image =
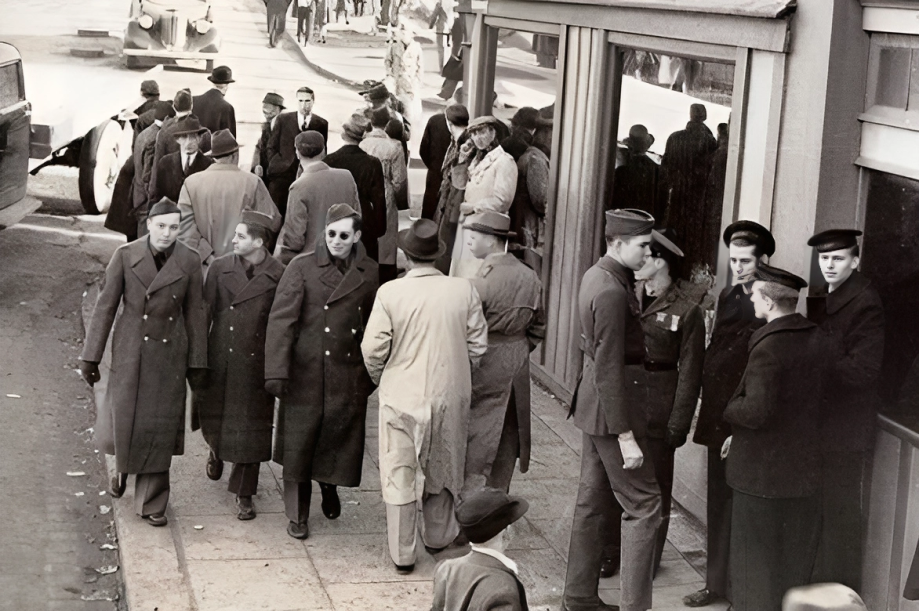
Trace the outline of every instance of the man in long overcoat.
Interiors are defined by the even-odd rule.
[[[432,219],[438,203],[441,184],[443,180],[442,166],[448,150],[453,140],[453,136],[448,124],[448,115],[453,107],[448,107],[442,112],[432,115],[426,124],[419,149],[420,157],[427,169],[422,209],[422,218]],[[468,124],[468,112],[466,112],[466,121]]]
[[[99,406],[95,430],[97,442],[105,453],[114,454],[118,476],[113,480],[112,495],[118,497],[123,493],[127,474],[135,474],[135,510],[152,526],[162,526],[167,523],[165,512],[169,495],[169,472],[172,456],[184,452],[186,378],[195,386],[207,365],[206,316],[200,262],[195,251],[176,241],[181,214],[174,203],[165,199],[151,207],[148,220],[149,235],[119,248],[112,257],[98,298],[81,357],[81,372],[91,385],[99,380],[99,366],[113,325],[112,360],[116,365],[109,374],[105,403]]]
[[[478,293],[468,280],[444,276],[432,264],[447,248],[439,238],[437,224],[423,218],[398,234],[399,245],[412,267],[404,277],[380,287],[361,347],[371,379],[379,385],[379,444],[382,493],[386,506],[389,552],[399,572],[414,570],[417,506],[420,501],[423,516],[422,537],[425,546],[438,549],[448,546],[460,532],[454,513],[454,501],[462,489],[471,391],[471,369],[487,350],[487,326]]]
[[[762,264],[757,271],[750,298],[757,316],[767,322],[749,338],[749,357],[742,380],[723,415],[732,426],[732,435],[725,443],[721,454],[726,457],[727,482],[734,491],[730,551],[731,603],[739,611],[772,611],[782,608],[783,597],[790,588],[809,584],[816,553],[820,526],[819,403],[824,355],[819,349],[816,325],[795,312],[804,280],[788,272]]]
[[[232,70],[226,66],[218,66],[212,70],[212,74],[207,78],[214,86],[202,95],[194,96],[193,101],[194,110],[202,125],[213,133],[227,128],[236,137],[236,127],[235,109],[225,98],[228,85],[236,81],[232,78]]]
[[[280,226],[280,217],[248,210],[243,212],[233,239],[233,253],[214,259],[206,279],[205,296],[209,311],[208,358],[209,369],[206,382],[194,395],[193,408],[210,451],[206,472],[213,479],[219,479],[224,459],[233,463],[227,490],[236,495],[239,520],[253,519],[256,515],[251,497],[257,492],[260,463],[271,459],[274,407],[274,397],[264,389],[265,337],[269,314],[285,266],[272,257],[265,246]]]
[[[606,528],[620,527],[606,519],[617,502],[626,516],[621,522],[621,591],[619,607],[625,611],[646,611],[652,608],[652,583],[656,535],[660,522],[660,494],[651,460],[647,460],[647,417],[644,404],[629,397],[625,389],[629,367],[643,367],[645,348],[634,285],[634,271],[640,270],[649,254],[654,218],[641,210],[618,210],[606,211],[606,254],[583,276],[577,301],[580,322],[581,348],[584,355],[583,371],[572,404],[574,423],[583,433],[582,464],[569,548],[569,557],[562,608],[568,611],[591,611],[608,608],[599,598],[598,585],[604,543],[609,540]]]
[[[187,177],[205,170],[215,162],[200,151],[200,138],[208,131],[194,118],[186,118],[177,124],[178,130],[173,133],[180,145],[180,150],[166,155],[157,163],[156,178],[151,190],[153,197],[153,201],[159,201],[162,197],[166,197],[173,201],[178,201],[182,187]]]
[[[466,163],[459,163],[459,153],[461,147],[468,137],[465,132],[469,122],[469,113],[465,106],[457,103],[448,107],[446,117],[452,138],[441,167],[442,180],[438,194],[438,201],[432,219],[439,226],[440,238],[448,245],[454,244],[457,231],[461,205],[464,199],[464,192],[468,167]],[[448,252],[436,262],[436,268],[445,274],[449,273],[452,260],[452,252]]]
[[[164,122],[172,112],[172,105],[168,102],[157,102],[153,109],[155,122],[137,135],[134,144],[133,156],[134,166],[133,195],[133,208],[145,210],[147,205],[151,201],[150,194],[150,186],[153,179],[153,163],[157,136]],[[142,218],[137,222],[145,222],[146,218]],[[160,201],[158,197],[151,202]]]
[[[216,162],[202,172],[189,176],[183,184],[178,203],[182,213],[181,240],[197,250],[203,265],[208,266],[213,259],[232,252],[232,242],[241,213],[245,210],[254,210],[272,216],[280,216],[263,182],[256,176],[239,168],[239,146],[229,130],[223,130],[213,134],[211,151],[207,154]]]
[[[336,519],[341,512],[336,486],[357,487],[360,483],[364,448],[367,399],[374,388],[361,359],[360,343],[378,286],[377,264],[367,256],[360,239],[360,215],[345,203],[329,208],[325,237],[318,240],[312,252],[295,257],[284,272],[271,310],[266,337],[267,348],[265,366],[266,389],[281,398],[274,454],[275,461],[283,465],[285,511],[289,521],[288,534],[296,538],[307,538],[312,479],[321,483],[323,514],[330,519]]]
[[[527,472],[530,454],[530,393],[529,354],[545,337],[545,325],[541,283],[535,272],[506,251],[507,240],[514,235],[509,231],[510,217],[501,213],[485,212],[466,218],[465,226],[473,255],[484,261],[472,282],[481,299],[488,328],[488,350],[472,374],[471,406],[466,457],[464,490],[469,491],[486,486],[508,491],[518,456],[521,474]]]
[[[827,284],[817,288],[808,299],[808,318],[817,323],[828,344],[828,381],[821,402],[821,479],[823,486],[823,526],[813,580],[841,583],[857,590],[861,590],[862,545],[867,517],[867,493],[871,453],[875,436],[878,403],[877,386],[883,360],[885,334],[883,304],[871,281],[858,271],[859,257],[858,230],[837,229],[820,232],[807,242],[817,250],[819,266]]]
[[[277,118],[284,109],[284,98],[277,93],[269,92],[264,97],[262,103],[262,111],[265,121],[262,125],[261,134],[253,152],[253,157],[251,165],[251,171],[267,182],[268,156],[268,143],[272,130],[277,122]]]
[[[370,257],[379,263],[378,239],[386,233],[386,197],[384,171],[380,160],[361,149],[359,145],[369,128],[369,123],[362,114],[355,113],[343,126],[342,131],[343,146],[322,161],[331,168],[349,170],[357,186],[362,222],[361,239]]]
[[[624,207],[643,209],[657,218],[663,218],[665,211],[662,206],[658,206],[660,189],[659,184],[660,167],[646,154],[655,140],[644,125],[636,124],[631,127],[627,138],[623,141],[627,148],[623,164],[615,169],[611,208]]]

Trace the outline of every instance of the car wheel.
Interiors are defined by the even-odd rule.
[[[131,153],[132,132],[113,120],[107,120],[92,130],[84,137],[80,152],[78,184],[81,202],[87,214],[103,214],[109,209],[116,180],[121,167]]]

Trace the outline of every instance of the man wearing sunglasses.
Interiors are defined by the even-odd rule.
[[[367,400],[374,387],[363,363],[361,348],[364,326],[371,311],[378,286],[378,264],[368,257],[361,239],[361,217],[355,209],[346,204],[337,204],[330,207],[325,220],[325,235],[316,242],[314,251],[294,257],[281,278],[270,313],[266,335],[265,389],[280,400],[273,460],[283,465],[283,491],[289,536],[300,539],[307,538],[312,480],[319,482],[322,495],[322,512],[329,519],[336,519],[342,511],[336,487],[360,485]]]

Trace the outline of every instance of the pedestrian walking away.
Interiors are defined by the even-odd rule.
[[[531,434],[529,355],[545,337],[545,317],[542,302],[542,286],[535,272],[506,251],[508,240],[515,236],[509,231],[510,217],[499,213],[484,212],[467,218],[465,224],[471,253],[484,262],[472,282],[480,297],[488,328],[488,350],[472,373],[472,389],[466,458],[464,491],[487,487],[508,491],[518,457],[521,473],[527,472],[530,458]]]
[[[235,494],[238,520],[250,520],[257,516],[252,498],[257,492],[260,463],[270,460],[275,398],[264,389],[265,338],[268,318],[284,266],[272,257],[265,246],[280,227],[280,217],[247,210],[242,213],[233,238],[233,252],[215,259],[206,278],[204,293],[208,309],[208,372],[205,380],[193,393],[192,430],[200,428],[210,450],[205,470],[209,479],[220,480],[224,460],[233,463],[227,491]]]
[[[399,572],[411,572],[416,559],[416,535],[417,507],[421,505],[421,538],[427,548],[442,549],[455,540],[460,530],[454,514],[455,502],[462,488],[471,390],[471,368],[476,367],[487,348],[487,327],[480,298],[470,281],[443,276],[432,264],[447,248],[439,239],[437,225],[423,218],[399,233],[398,241],[411,267],[404,277],[380,287],[361,346],[368,372],[379,388],[379,462],[390,556]]]
[[[226,66],[217,66],[207,78],[213,85],[211,89],[199,96],[194,96],[193,106],[196,114],[202,125],[213,133],[225,129],[229,130],[236,138],[236,127],[235,109],[225,98],[229,85],[235,82],[232,75],[232,70]]]
[[[378,286],[377,264],[367,256],[360,239],[361,217],[355,209],[345,203],[331,206],[324,223],[325,232],[310,253],[296,256],[284,272],[271,310],[266,337],[265,379],[267,391],[280,398],[274,460],[283,466],[283,492],[289,535],[300,540],[309,536],[308,520],[313,479],[321,485],[323,514],[329,519],[336,519],[342,512],[336,486],[360,486],[364,449],[367,400],[374,386],[363,364],[360,345]]]
[[[196,388],[207,368],[207,342],[206,315],[200,261],[195,252],[176,240],[179,232],[180,212],[174,202],[164,198],[151,207],[147,220],[149,235],[119,248],[112,257],[94,310],[81,357],[81,373],[91,386],[100,380],[99,367],[113,324],[112,361],[118,365],[109,372],[105,401],[98,406],[94,436],[100,450],[115,457],[116,474],[111,484],[111,495],[117,498],[123,494],[128,474],[135,474],[135,512],[152,526],[164,526],[168,522],[165,513],[170,493],[169,474],[172,456],[184,452],[186,381]]]
[[[280,36],[284,33],[286,24],[286,14],[291,0],[267,0],[266,5],[267,26],[269,39],[269,47],[275,47]]]

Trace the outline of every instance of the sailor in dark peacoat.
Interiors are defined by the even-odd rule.
[[[194,112],[203,127],[207,128],[213,133],[223,129],[228,129],[235,137],[237,128],[234,108],[225,98],[225,94],[214,87],[203,94],[193,97],[193,104]]]
[[[378,265],[367,256],[363,244],[355,243],[347,261],[332,256],[325,240],[319,240],[313,253],[296,256],[285,271],[277,290],[266,333],[265,383],[285,380],[287,388],[281,397],[273,460],[283,465],[285,503],[289,521],[305,529],[310,505],[311,479],[330,487],[323,490],[323,508],[328,518],[327,501],[336,486],[359,486],[361,479],[367,400],[374,387],[365,368],[360,345],[365,324],[372,308],[378,284]],[[335,218],[339,205],[329,211],[329,218]]]
[[[295,138],[302,131],[316,131],[322,135],[327,147],[328,139],[328,123],[325,119],[314,113],[310,113],[307,128],[303,130],[300,123],[301,115],[296,111],[280,113],[277,118],[268,140],[267,150],[268,158],[267,181],[272,198],[280,210],[286,211],[286,207],[289,189],[298,176],[298,160],[295,147]]]
[[[439,201],[441,185],[443,181],[443,173],[442,168],[447,151],[453,139],[444,111],[431,116],[426,125],[419,149],[420,156],[427,169],[422,209],[422,218],[433,219]]]
[[[156,179],[151,183],[152,189],[152,201],[159,201],[162,197],[166,197],[173,201],[178,201],[182,187],[187,177],[207,169],[214,161],[200,152],[196,153],[186,174],[183,169],[183,154],[180,150],[166,155],[157,163],[156,172]]]

